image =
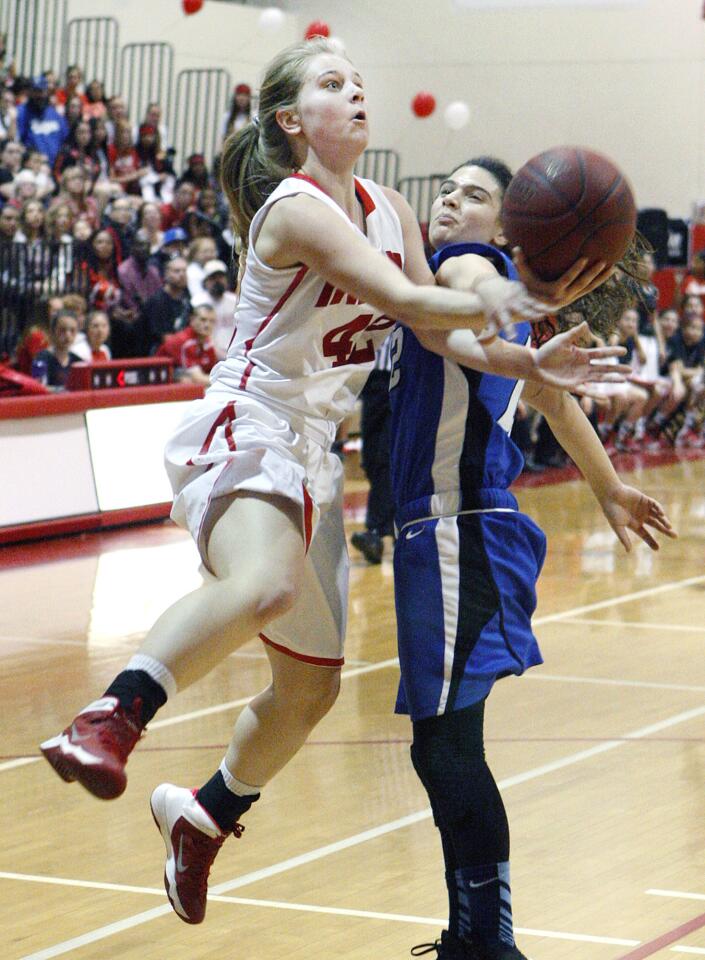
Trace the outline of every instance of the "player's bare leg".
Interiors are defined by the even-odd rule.
[[[235,495],[217,500],[208,547],[209,563],[216,577],[178,601],[157,620],[140,649],[99,700],[86,707],[62,733],[42,744],[42,753],[66,782],[77,780],[93,794],[104,799],[118,797],[126,787],[125,764],[143,729],[169,696],[203,676],[232,651],[256,635],[271,620],[285,612],[296,599],[302,579],[304,546],[297,506],[284,499]]]
[[[209,869],[229,833],[240,836],[244,829],[238,820],[259,797],[261,788],[288,762],[304,743],[311,731],[335,702],[339,686],[340,669],[306,664],[268,647],[267,651],[272,667],[272,683],[243,710],[238,719],[228,751],[218,770],[197,792],[169,784],[161,784],[153,793],[151,801],[152,812],[165,844],[166,852],[164,883],[170,901],[179,918],[189,923],[200,923],[205,915]]]

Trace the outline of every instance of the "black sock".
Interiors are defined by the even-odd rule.
[[[243,815],[259,797],[260,793],[244,796],[240,796],[229,790],[225,783],[222,773],[219,769],[196,793],[196,798],[201,805],[212,817],[223,832],[231,832],[239,817]]]
[[[163,687],[145,672],[141,670],[123,670],[113,681],[105,692],[104,696],[112,696],[117,698],[122,708],[126,710],[131,710],[136,699],[141,699],[140,717],[142,725],[146,726],[156,713],[167,701],[167,694]]]

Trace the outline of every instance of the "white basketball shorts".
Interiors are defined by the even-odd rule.
[[[209,391],[203,399],[194,402],[165,450],[165,464],[174,493],[172,519],[191,533],[198,547],[207,576],[211,575],[204,538],[205,522],[214,499],[241,490],[283,496],[299,504],[307,550],[302,594],[288,614],[269,623],[260,638],[275,648],[305,662],[326,666],[340,666],[343,662],[343,646],[346,624],[349,564],[342,516],[343,469],[339,458],[330,451],[335,426],[319,420],[313,421],[274,408],[246,394]]]

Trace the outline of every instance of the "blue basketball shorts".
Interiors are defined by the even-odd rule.
[[[536,605],[536,582],[545,558],[546,542],[544,533],[529,517],[515,510],[485,510],[404,523],[396,543],[394,559],[395,599],[401,676],[396,711],[417,720],[470,706],[487,696],[496,680],[510,674],[521,675],[526,669],[543,661],[530,625]]]

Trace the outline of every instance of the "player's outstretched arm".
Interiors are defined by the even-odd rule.
[[[256,242],[257,255],[272,267],[281,268],[304,264],[328,282],[413,328],[441,328],[469,327],[480,332],[490,323],[501,326],[508,324],[517,316],[532,318],[541,315],[546,310],[529,296],[522,284],[507,282],[471,293],[415,284],[386,256],[370,247],[363,238],[352,232],[335,212],[315,198],[303,194],[276,202],[267,216]]]
[[[658,550],[659,546],[649,527],[670,539],[677,536],[661,504],[638,490],[622,483],[593,428],[576,400],[568,394],[551,388],[531,384],[525,389],[523,398],[544,415],[556,438],[584,475],[610,525],[627,552],[632,548],[628,530],[637,534],[651,549]]]

